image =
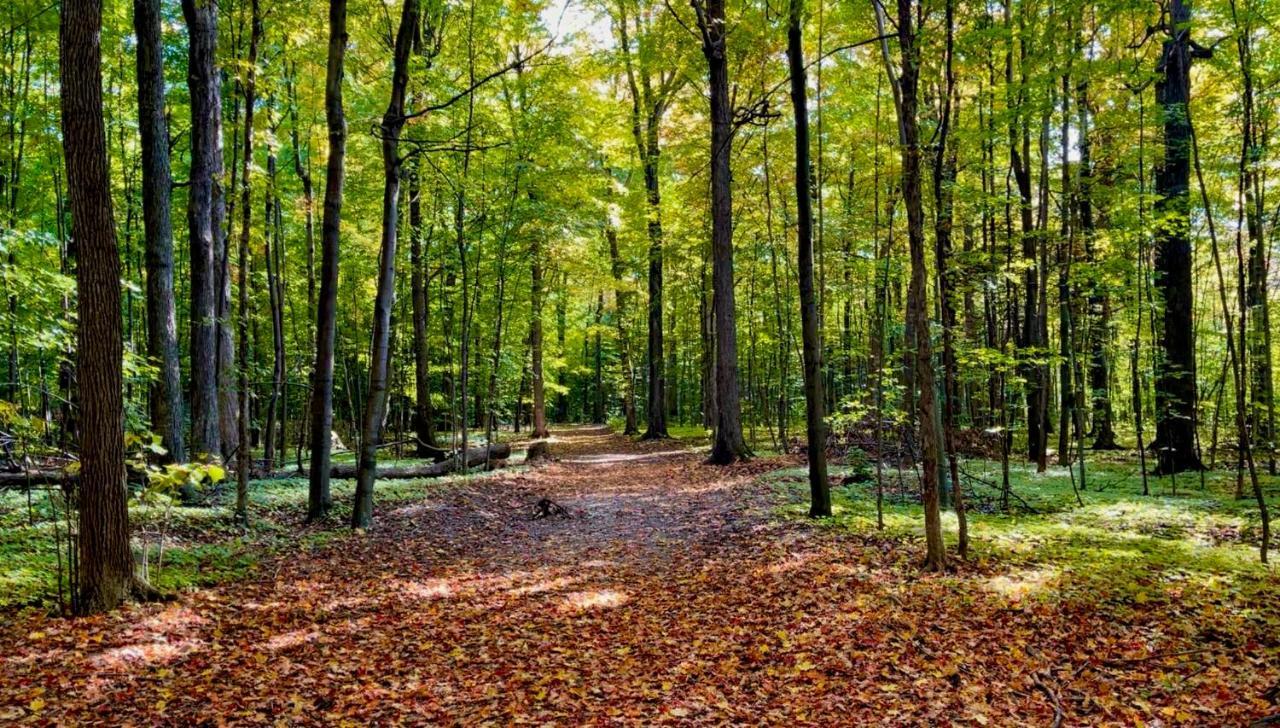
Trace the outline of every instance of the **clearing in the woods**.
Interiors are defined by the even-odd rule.
[[[1246,725],[1273,712],[1279,637],[1275,578],[1233,549],[1195,543],[1221,528],[1190,501],[1177,512],[1139,514],[1115,493],[1089,493],[1093,507],[976,519],[977,558],[944,575],[923,575],[917,565],[923,549],[905,514],[917,507],[889,493],[888,528],[881,532],[866,523],[869,483],[837,488],[837,520],[820,526],[801,517],[805,484],[794,457],[719,468],[677,441],[634,443],[601,427],[553,431],[553,462],[437,483],[411,497],[381,497],[373,531],[351,534],[318,530],[273,548],[247,575],[180,592],[175,600],[77,620],[55,619],[29,609],[0,627],[0,719],[46,724],[608,724],[612,723],[974,725]],[[544,497],[568,511],[535,519],[535,505]]]

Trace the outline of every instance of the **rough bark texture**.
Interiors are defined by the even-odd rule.
[[[710,459],[712,463],[725,464],[747,458],[750,454],[742,433],[736,338],[732,227],[731,166],[733,115],[729,93],[728,62],[726,54],[725,0],[708,0],[704,7],[696,4],[703,41],[703,52],[709,65],[711,133],[711,199],[713,274],[713,305],[715,313],[717,421]]]
[[[216,64],[218,8],[211,0],[181,0],[189,37],[188,80],[191,115],[191,157],[189,177],[187,218],[189,231],[191,308],[190,314],[191,402],[191,449],[198,458],[221,455],[219,420],[217,318],[218,284],[218,242],[221,237],[221,216],[213,209],[221,204],[222,153],[220,80]]]
[[[1202,468],[1196,445],[1196,396],[1191,244],[1189,221],[1189,194],[1191,130],[1187,109],[1189,100],[1192,51],[1189,36],[1190,8],[1180,0],[1172,0],[1170,7],[1170,37],[1165,41],[1157,70],[1156,97],[1163,113],[1164,155],[1155,172],[1155,284],[1163,305],[1162,355],[1157,360],[1156,383],[1158,472],[1169,473]]]
[[[149,356],[159,371],[151,389],[150,400],[151,428],[160,435],[169,461],[184,462],[186,454],[182,430],[183,416],[182,396],[173,284],[173,244],[170,212],[171,180],[168,131],[164,101],[165,94],[160,4],[160,0],[134,0],[134,27],[137,39],[136,55],[142,176],[143,218],[146,234],[145,263],[147,278],[147,327]]]
[[[311,471],[308,506],[308,520],[325,517],[332,503],[329,480],[333,410],[332,402],[340,224],[343,191],[346,125],[343,109],[342,87],[347,36],[347,0],[330,0],[329,15],[330,32],[325,97],[329,149],[323,210],[321,279],[317,305],[316,356],[314,368],[311,434]]]
[[[79,487],[79,527],[77,536],[79,561],[77,612],[88,613],[113,609],[126,598],[134,582],[133,561],[130,549],[125,485],[124,456],[120,263],[116,240],[102,110],[100,33],[102,13],[101,0],[63,0],[60,30],[60,64],[62,128],[73,236],[77,243],[78,326],[77,331],[77,366],[81,415],[81,475]]]
[[[418,0],[405,0],[395,43],[390,100],[379,129],[384,173],[384,189],[382,209],[383,229],[377,286],[374,304],[370,367],[360,443],[356,489],[352,518],[353,528],[365,528],[371,524],[374,480],[377,476],[377,453],[386,406],[390,352],[391,315],[395,297],[395,271],[397,254],[400,182],[403,164],[399,152],[399,137],[405,123],[405,98],[409,77],[409,60],[420,17]]]
[[[797,198],[798,274],[802,325],[802,345],[806,410],[808,467],[811,498],[809,514],[812,518],[831,516],[831,502],[827,472],[824,409],[825,400],[821,358],[820,333],[814,287],[813,215],[809,181],[810,158],[806,76],[802,40],[803,0],[790,0],[787,53],[790,75],[790,88],[795,124],[795,183]]]
[[[531,269],[532,281],[531,300],[532,310],[529,336],[532,361],[532,391],[533,395],[532,412],[532,437],[537,438],[544,438],[548,436],[546,416],[543,363],[543,336],[542,315],[544,291],[543,286],[543,272],[541,239],[535,236],[533,248],[531,252]]]

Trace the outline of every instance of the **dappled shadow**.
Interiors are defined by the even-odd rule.
[[[1075,723],[1125,724],[1206,705],[1202,725],[1257,713],[1251,701],[1275,675],[1274,665],[1225,648],[1160,665],[1158,675],[1107,666],[1107,661],[1180,650],[1192,636],[1160,621],[1182,597],[1184,624],[1244,619],[1230,599],[1170,580],[1148,590],[1153,610],[1132,609],[1124,620],[1060,594],[1076,593],[1081,575],[1015,563],[946,576],[920,576],[915,543],[773,520],[778,493],[760,474],[794,462],[760,461],[718,469],[667,442],[639,445],[590,427],[556,431],[562,458],[525,473],[495,472],[460,481],[416,504],[378,508],[375,529],[263,565],[260,579],[184,594],[178,604],[135,606],[109,617],[56,622],[29,616],[0,629],[6,676],[16,687],[0,692],[0,707],[48,723],[281,723],[293,725],[366,724],[647,724],[664,721],[727,724],[1050,724],[1054,711],[1025,677],[1034,674],[1061,693]],[[570,515],[533,520],[531,505],[544,496],[565,506]],[[1100,560],[1099,573],[1124,565]]]

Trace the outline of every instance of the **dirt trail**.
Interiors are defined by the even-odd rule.
[[[912,562],[917,547],[774,519],[777,496],[756,476],[786,464],[776,460],[716,469],[673,442],[633,443],[599,428],[573,428],[554,432],[552,462],[524,472],[492,472],[418,502],[378,508],[375,529],[266,566],[262,580],[191,592],[172,604],[136,606],[111,616],[80,620],[8,625],[0,634],[6,685],[0,693],[0,718],[55,723],[362,725],[651,724],[657,722],[712,724],[1050,725],[1054,717],[1051,693],[1077,723],[1129,723],[1133,695],[1201,726],[1258,710],[1240,697],[1189,684],[1162,694],[1138,687],[1121,669],[1101,676],[1085,671],[1108,651],[1176,644],[1147,623],[1117,624],[1101,615],[1040,601],[1013,604],[979,588],[983,574],[921,578]],[[1257,695],[1264,677],[1244,665],[1229,675],[1243,694]],[[532,520],[532,506],[544,496],[568,508],[570,516]]]

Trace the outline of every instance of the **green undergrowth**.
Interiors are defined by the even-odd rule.
[[[354,489],[354,480],[332,481],[333,510],[326,522],[304,526],[309,486],[305,478],[275,478],[250,482],[250,529],[242,529],[233,520],[235,482],[222,482],[218,491],[204,494],[211,505],[195,507],[173,506],[169,511],[158,505],[130,504],[130,517],[135,555],[141,564],[145,548],[148,577],[154,586],[171,592],[245,578],[253,574],[265,559],[291,550],[316,548],[347,534]],[[55,608],[58,602],[59,557],[65,558],[66,525],[55,491],[0,491],[0,610],[22,607]],[[456,477],[378,481],[375,498],[379,504],[415,501],[460,480]],[[409,464],[387,460],[385,466]],[[159,544],[164,541],[162,562]]]
[[[1259,595],[1280,585],[1276,568],[1259,563],[1260,519],[1255,500],[1233,498],[1234,472],[1218,471],[1206,474],[1202,487],[1199,474],[1183,474],[1176,484],[1165,478],[1148,477],[1149,495],[1142,495],[1142,476],[1135,464],[1118,459],[1087,465],[1087,488],[1079,489],[1079,474],[1058,466],[1038,475],[1033,465],[1011,464],[1009,510],[1001,509],[999,462],[966,460],[961,478],[966,486],[971,557],[983,579],[1014,595],[1041,594],[1107,601],[1133,608],[1182,593],[1189,584],[1223,594]],[[884,531],[877,530],[875,478],[866,479],[866,468],[831,467],[833,483],[853,474],[847,483],[833,487],[833,518],[821,526],[915,542],[923,538],[923,514],[916,491],[918,481],[914,472],[884,467]],[[782,513],[797,518],[808,514],[807,472],[802,466],[765,475],[787,498]],[[1261,473],[1261,481],[1272,514],[1280,515],[1280,478]],[[946,540],[954,555],[958,523],[953,510],[942,513]],[[1280,545],[1273,536],[1271,562],[1280,561]]]

